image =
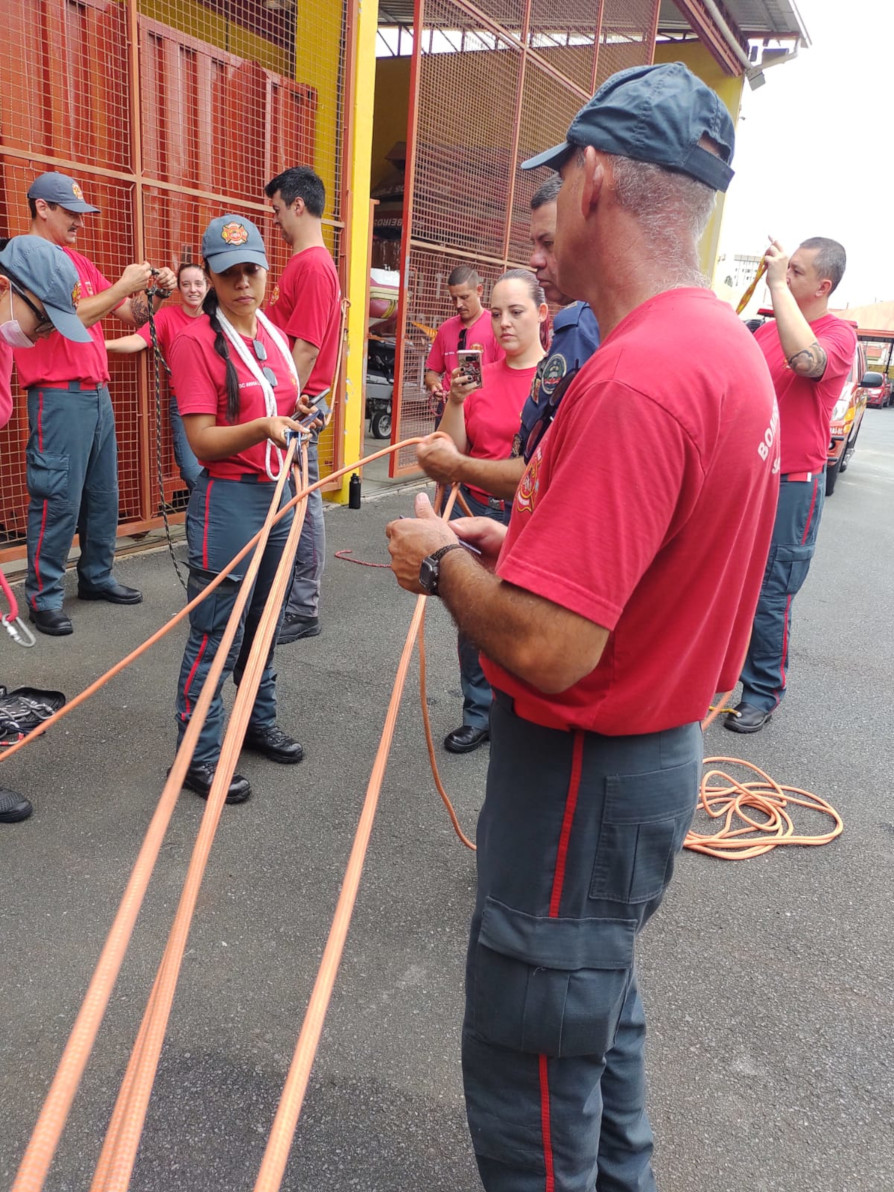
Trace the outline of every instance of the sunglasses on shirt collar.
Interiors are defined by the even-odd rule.
[[[278,379],[274,371],[264,363],[268,358],[267,350],[263,343],[256,339],[251,342],[254,352],[259,362],[264,366],[261,370],[262,374],[269,384],[275,388],[278,383]]]
[[[37,306],[29,297],[22,287],[8,272],[4,271],[4,275],[9,281],[11,290],[21,299],[34,315],[37,320],[37,324],[34,330],[35,333],[54,326],[45,311]]]

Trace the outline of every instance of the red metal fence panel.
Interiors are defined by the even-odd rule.
[[[184,260],[198,260],[201,232],[212,217],[231,210],[251,217],[263,231],[271,264],[270,291],[287,261],[288,249],[272,225],[262,188],[271,177],[291,164],[310,164],[325,178],[328,200],[326,231],[328,245],[343,267],[342,181],[343,99],[352,0],[307,0],[299,6],[272,7],[263,0],[183,0],[174,7],[154,0],[6,0],[0,52],[0,85],[3,101],[0,135],[0,234],[13,235],[29,230],[25,193],[36,174],[53,168],[76,177],[99,213],[87,216],[77,244],[112,282],[135,258],[174,268]],[[182,507],[183,487],[173,460],[169,429],[164,418],[160,494],[155,445],[155,402],[146,355],[113,359],[111,390],[119,440],[120,533],[134,532],[158,524],[162,503]],[[27,506],[24,465],[27,423],[23,400],[17,400],[11,424],[0,432],[0,559],[22,556]],[[321,471],[337,467],[340,425],[334,425],[321,441]],[[110,315],[103,323],[107,337],[128,333],[128,328]],[[318,52],[296,60],[295,45],[321,44]],[[132,54],[129,37],[137,29],[138,54]],[[163,381],[162,408],[167,410],[167,391]]]
[[[393,426],[394,441],[433,430],[433,417],[422,381],[429,340],[426,328],[433,329],[452,313],[447,303],[446,278],[457,263],[474,263],[485,280],[485,301],[491,284],[507,267],[528,262],[530,198],[544,178],[519,174],[518,161],[562,139],[573,115],[603,79],[621,67],[652,61],[659,0],[477,0],[416,0],[401,267],[402,277]],[[392,458],[391,475],[416,472],[414,451]]]

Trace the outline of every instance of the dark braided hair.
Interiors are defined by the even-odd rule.
[[[227,417],[230,424],[235,424],[238,420],[240,401],[238,375],[230,355],[228,342],[217,317],[219,306],[217,295],[213,288],[209,288],[203,300],[202,309],[208,317],[211,326],[215,333],[214,351],[224,360],[226,368]]]

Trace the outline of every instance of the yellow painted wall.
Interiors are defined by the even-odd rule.
[[[719,65],[716,60],[705,47],[697,42],[682,44],[659,43],[656,47],[654,61],[658,63],[681,61],[695,74],[716,91],[727,108],[736,126],[738,122],[745,76],[730,77]],[[716,263],[725,196],[718,193],[714,212],[703,237],[700,248],[701,268],[709,279],[713,278]]]
[[[371,184],[373,188],[387,176],[394,167],[384,157],[396,143],[407,139],[407,124],[409,111],[410,59],[406,58],[381,58],[376,60],[375,71],[375,91],[371,159]]]
[[[236,23],[228,20],[192,0],[140,0],[139,9],[140,15],[156,20],[209,44],[238,56],[257,62],[264,67],[280,74],[288,74],[287,58],[283,51],[265,39],[249,32]]]

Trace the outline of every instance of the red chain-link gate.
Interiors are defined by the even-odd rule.
[[[483,0],[416,0],[401,262],[402,283],[394,403],[394,441],[433,430],[433,417],[423,380],[430,339],[424,328],[434,328],[452,313],[447,304],[446,279],[455,264],[473,263],[485,280],[486,291],[505,268],[528,261],[529,200],[546,175],[533,178],[516,170],[519,161],[563,139],[571,118],[604,79],[623,67],[652,62],[658,14],[657,0]],[[416,471],[414,451],[405,451],[392,458],[392,475]]]
[[[264,234],[271,266],[270,290],[287,262],[287,248],[271,223],[262,187],[281,169],[301,163],[313,165],[327,187],[326,239],[344,274],[343,159],[347,50],[353,2],[314,0],[274,5],[256,0],[5,0],[0,55],[2,122],[0,129],[0,232],[8,236],[29,231],[26,189],[40,172],[55,169],[75,177],[99,213],[87,216],[76,245],[114,282],[128,263],[143,258],[175,269],[183,260],[198,260],[201,234],[210,218],[232,210],[256,221]],[[113,359],[110,386],[119,442],[120,533],[134,533],[157,525],[162,503],[183,507],[183,485],[175,468],[166,418],[162,446],[162,493],[156,463],[155,402],[148,354]],[[19,392],[12,421],[0,434],[0,560],[23,556],[28,499],[25,483],[26,408]],[[335,468],[342,429],[335,420],[321,441],[321,470]],[[112,315],[102,321],[108,339],[129,329]]]

